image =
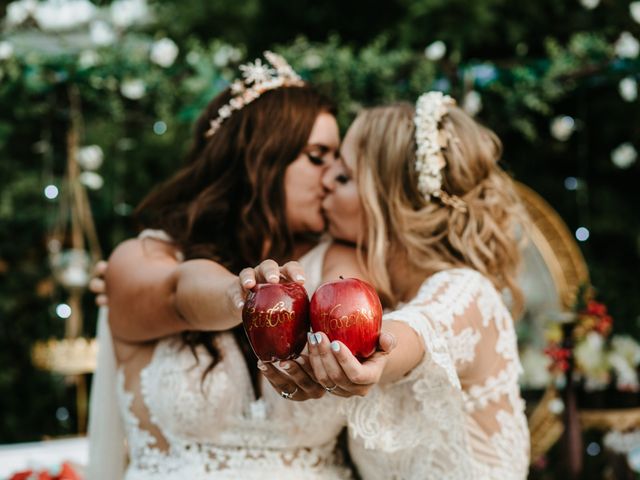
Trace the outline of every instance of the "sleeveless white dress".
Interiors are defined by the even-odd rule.
[[[122,367],[117,372],[117,398],[126,433],[129,463],[124,478],[128,480],[291,479],[349,479],[352,473],[343,464],[335,449],[337,437],[345,422],[344,417],[335,413],[343,399],[329,395],[305,402],[285,401],[262,376],[262,398],[255,400],[248,368],[232,333],[226,332],[217,336],[217,347],[223,356],[202,382],[202,375],[209,363],[209,356],[203,347],[198,349],[199,362],[176,335],[157,342],[150,361],[142,370],[138,378],[126,378]],[[144,411],[154,429],[144,429],[134,411]],[[142,236],[165,237],[147,232]]]

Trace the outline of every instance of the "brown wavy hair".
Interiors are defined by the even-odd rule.
[[[205,136],[210,120],[216,118],[218,110],[232,98],[230,90],[226,89],[209,103],[196,122],[192,145],[180,170],[145,197],[135,211],[140,226],[163,230],[170,235],[186,259],[205,258],[218,262],[236,274],[244,267],[255,265],[264,259],[288,260],[292,254],[294,237],[286,221],[284,179],[286,168],[300,155],[307,143],[317,116],[322,113],[336,114],[335,105],[310,85],[279,88],[266,92],[258,99],[231,115],[210,139]],[[203,345],[211,355],[212,361],[206,372],[210,371],[220,357],[213,341],[216,332],[185,332],[183,338],[195,354],[196,345]],[[250,368],[255,367],[255,359],[240,327],[233,332],[244,351]]]
[[[474,269],[488,277],[499,291],[505,288],[511,292],[514,312],[522,307],[522,295],[516,281],[520,257],[516,225],[523,223],[524,212],[510,178],[498,164],[503,146],[495,133],[481,125],[459,108],[450,106],[440,125],[450,140],[443,150],[446,166],[443,172],[443,190],[464,200],[467,206],[467,213],[457,210],[435,199],[427,202],[417,188],[415,126],[413,121],[415,110],[412,104],[403,103],[366,110],[359,115],[352,126],[357,136],[357,180],[365,217],[366,226],[357,243],[366,245],[363,261],[384,302],[394,306],[401,299],[391,284],[388,268],[390,257],[397,254],[407,261],[410,267],[429,275],[445,269],[467,267]]]

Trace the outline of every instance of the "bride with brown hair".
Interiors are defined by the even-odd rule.
[[[138,210],[144,229],[137,238],[123,242],[111,255],[106,273],[108,324],[103,313],[100,325],[101,348],[99,369],[92,395],[90,430],[91,451],[88,479],[122,479],[125,458],[123,433],[126,437],[128,464],[124,476],[127,480],[232,478],[325,479],[351,478],[335,449],[336,439],[345,421],[335,413],[337,401],[311,380],[309,366],[297,361],[286,362],[288,383],[276,391],[262,380],[240,324],[243,293],[237,276],[241,268],[269,257],[281,262],[299,257],[314,246],[325,225],[320,204],[325,195],[320,178],[334,162],[340,141],[333,104],[304,82],[280,56],[266,52],[267,64],[260,61],[241,67],[244,77],[211,101],[196,123],[193,145],[180,171],[145,198]],[[290,263],[275,273],[304,283],[300,268]],[[116,402],[125,432],[118,432],[118,419],[107,413]],[[109,382],[109,365],[116,369],[115,384]],[[286,400],[318,399],[304,404]]]

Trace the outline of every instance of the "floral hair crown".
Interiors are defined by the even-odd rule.
[[[293,86],[303,86],[304,82],[283,57],[270,51],[265,51],[264,56],[268,63],[264,65],[260,58],[239,67],[242,74],[243,79],[238,79],[231,84],[232,99],[218,110],[218,116],[210,122],[210,127],[205,133],[205,137],[209,138],[213,136],[225,120],[230,117],[233,112],[241,109],[261,96],[264,92],[282,87]]]
[[[463,212],[467,209],[465,202],[457,196],[449,194],[442,190],[442,170],[447,166],[442,150],[450,140],[439,127],[442,119],[448,112],[448,106],[455,106],[455,100],[441,92],[428,92],[421,95],[416,102],[416,109],[414,118],[416,142],[417,146],[415,167],[418,174],[418,189],[429,202],[432,197],[439,198],[441,202]]]

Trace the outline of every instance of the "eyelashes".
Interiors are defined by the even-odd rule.
[[[335,178],[336,181],[341,184],[346,184],[350,179],[346,174],[340,173],[342,174],[338,174]]]
[[[321,157],[316,156],[306,153],[308,154],[306,154],[309,160],[313,165],[320,166],[324,165],[324,159]]]

